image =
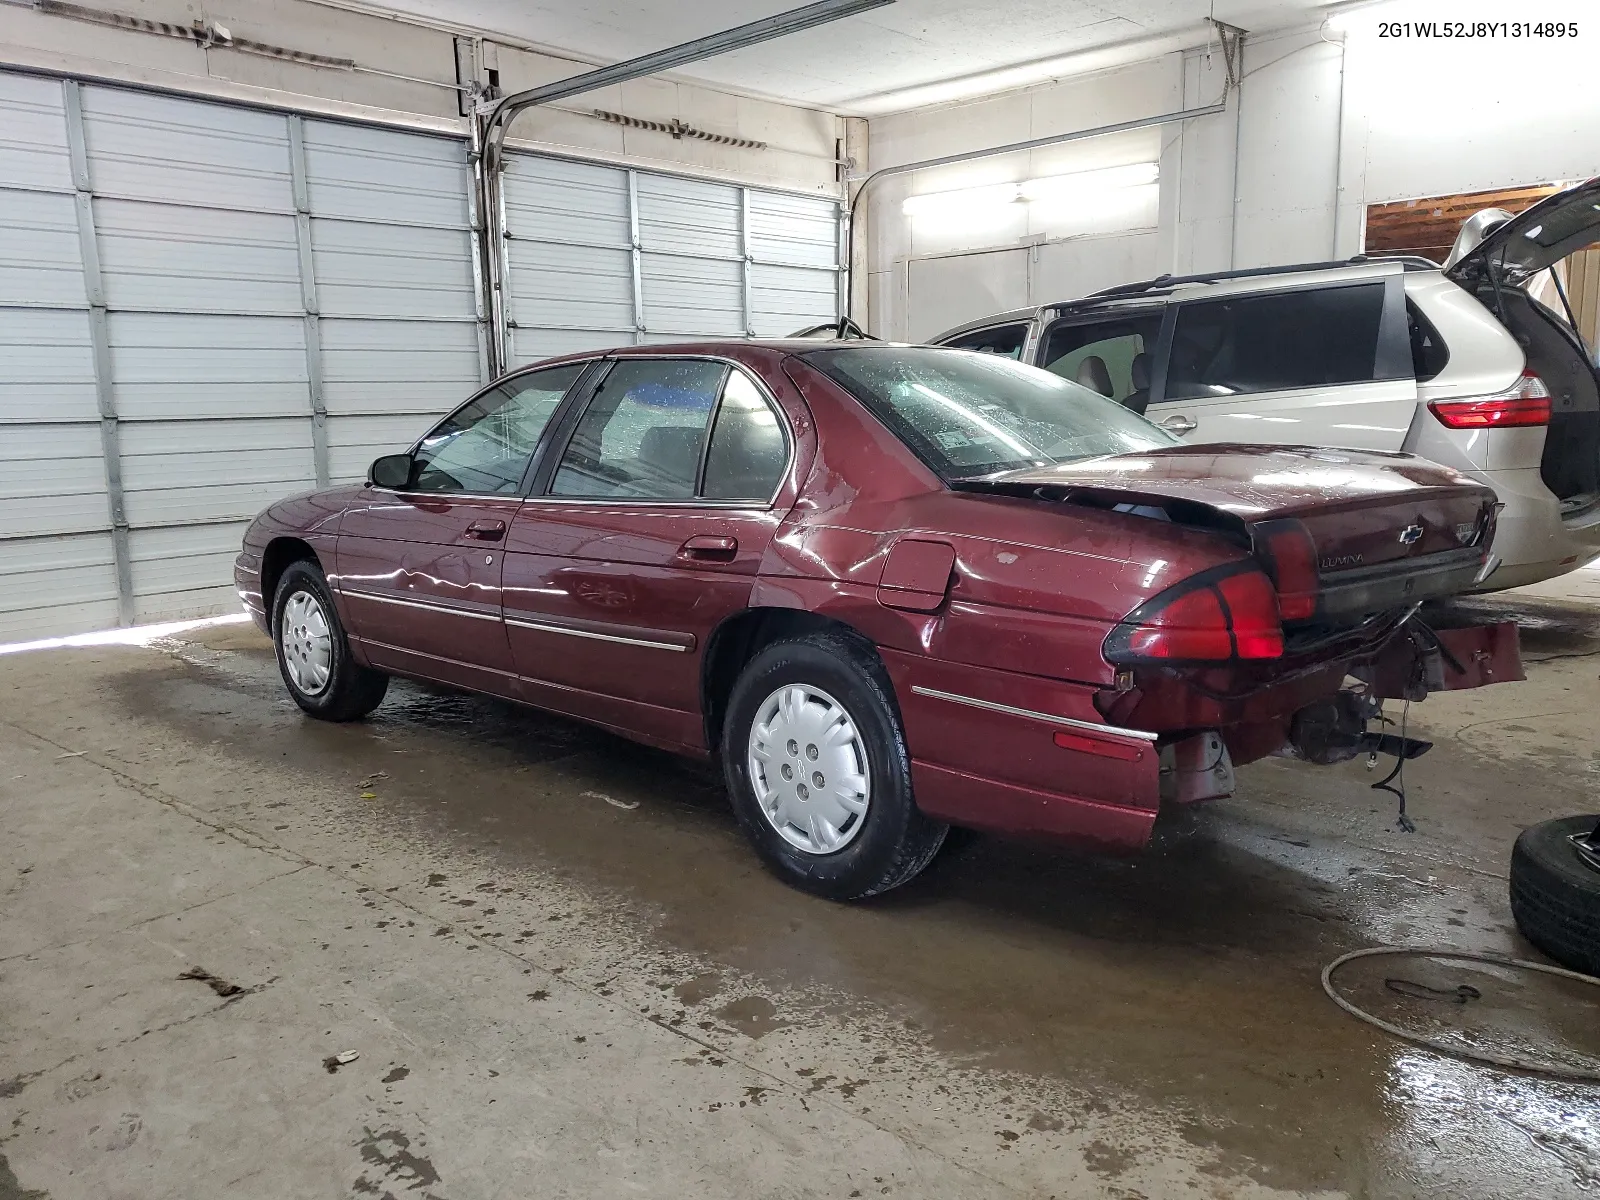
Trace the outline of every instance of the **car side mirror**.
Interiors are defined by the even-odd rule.
[[[412,455],[408,453],[381,456],[372,463],[368,473],[368,483],[373,486],[395,490],[405,489],[411,484],[414,462]]]

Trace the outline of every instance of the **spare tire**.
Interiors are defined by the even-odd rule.
[[[1587,861],[1570,839],[1589,835],[1600,822],[1600,816],[1590,815],[1553,819],[1526,829],[1515,841],[1510,864],[1510,900],[1515,923],[1529,941],[1565,967],[1600,977],[1600,867]],[[1600,839],[1596,839],[1595,861],[1600,861]]]

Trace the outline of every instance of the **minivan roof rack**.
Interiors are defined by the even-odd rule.
[[[1439,269],[1439,264],[1420,256],[1404,255],[1372,255],[1360,254],[1345,260],[1327,261],[1229,270],[1183,276],[1166,274],[1146,280],[1103,289],[1077,299],[1065,301],[1047,307],[1062,309],[1118,298],[1136,296],[1185,284],[1216,282],[1226,280],[1336,269],[1371,262],[1400,262],[1408,269]]]

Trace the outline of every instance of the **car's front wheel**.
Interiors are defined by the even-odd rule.
[[[389,677],[354,662],[325,577],[316,563],[303,560],[292,563],[283,573],[274,596],[272,627],[277,658],[284,681],[297,704],[310,715],[329,721],[352,721],[367,715],[384,699]]]
[[[949,828],[924,816],[914,805],[908,753],[889,682],[875,653],[843,634],[821,633],[775,643],[758,652],[741,674],[730,696],[722,742],[725,775],[736,816],[761,856],[783,878],[799,888],[836,900],[862,899],[908,882],[933,859]]]

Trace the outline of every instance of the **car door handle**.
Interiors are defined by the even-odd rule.
[[[731,562],[737,554],[738,546],[736,538],[729,536],[697,535],[685,541],[679,549],[678,557],[684,560],[702,562]]]
[[[1176,414],[1162,419],[1157,423],[1163,428],[1170,432],[1181,435],[1191,432],[1197,428],[1197,422],[1190,417],[1180,414]]]
[[[499,520],[479,520],[471,523],[466,530],[466,536],[477,540],[490,541],[499,541],[504,537],[506,530],[506,522]]]

